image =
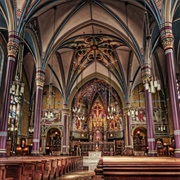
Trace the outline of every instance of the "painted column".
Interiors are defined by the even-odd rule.
[[[131,128],[131,116],[128,115],[128,113],[130,109],[130,105],[128,102],[126,105],[126,108],[124,109],[125,115],[126,129],[126,133],[125,131],[126,137],[125,136],[126,140],[125,138],[126,145],[126,148],[132,148],[132,138],[131,133],[132,135]]]
[[[125,127],[124,125],[125,128],[124,133],[125,144],[125,148],[129,147],[128,146],[128,137],[127,139],[128,135],[128,127],[127,118],[127,114],[124,115],[124,119],[125,125],[124,123]]]
[[[131,148],[132,148],[132,136],[131,123],[131,116],[127,115],[127,119],[128,133],[128,147]]]
[[[148,139],[147,137],[148,145],[148,156],[157,156],[157,152],[155,142],[154,128],[153,115],[152,99],[152,95],[148,90],[144,90],[145,95],[145,99],[146,115],[147,131]]]
[[[68,113],[67,118],[67,122],[66,126],[67,128],[66,137],[69,137],[67,138],[66,139],[66,145],[67,143],[66,151],[69,156],[70,148],[70,117]]]
[[[153,113],[152,100],[152,96],[150,92],[144,88],[145,98],[145,108],[146,114],[147,132],[148,150],[148,156],[157,156],[157,152],[155,144],[154,124],[153,119]],[[149,63],[145,63],[142,67],[141,70],[142,76],[142,80],[144,84],[149,83],[150,79],[151,79],[152,73],[151,67]]]
[[[46,137],[43,133],[43,135],[41,135],[41,152],[42,154],[46,154]]]
[[[6,157],[6,148],[7,130],[9,114],[10,98],[10,86],[11,88],[14,72],[15,66],[15,62],[16,58],[19,48],[19,36],[17,32],[9,32],[8,42],[7,46],[8,54],[7,66],[6,71],[4,89],[2,101],[2,105],[0,117],[0,157]]]
[[[176,73],[175,68],[173,55],[173,51],[174,37],[172,33],[172,23],[168,22],[165,22],[165,23],[161,25],[161,39],[163,47],[165,53],[165,57],[167,65],[168,81],[170,95],[170,99],[171,105],[172,115],[174,127],[175,149],[175,157],[180,157],[180,114],[178,98],[178,94],[176,84]]]
[[[42,103],[42,96],[44,83],[45,77],[45,73],[43,69],[39,68],[38,68],[36,72],[36,93],[35,110],[34,126],[33,143],[32,152],[31,154],[35,156],[41,155],[40,154],[39,150],[40,144],[40,123],[41,119]]]
[[[41,124],[41,152],[42,154],[46,154],[46,137],[45,132],[46,126]]]
[[[69,131],[68,121],[69,117],[68,119],[69,115],[69,111],[65,106],[64,104],[64,107],[62,111],[63,123],[63,133],[62,131],[63,137],[63,142],[62,151],[63,155],[67,155],[69,152],[69,147],[68,138],[70,138],[69,135],[70,135],[68,131]]]

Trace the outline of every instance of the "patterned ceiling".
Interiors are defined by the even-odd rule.
[[[167,82],[166,66],[164,52],[159,37],[160,32],[159,28],[165,19],[169,21],[173,20],[173,31],[176,37],[175,44],[175,64],[178,72],[179,58],[179,35],[178,31],[180,15],[179,10],[180,1],[167,1],[165,6],[171,13],[162,10],[162,0],[114,0],[110,1],[104,0],[59,0],[55,1],[43,0],[30,0],[26,1],[18,0],[8,1],[0,0],[0,27],[2,33],[7,42],[8,31],[16,31],[20,33],[25,43],[25,51],[23,63],[23,68],[29,83],[29,90],[33,96],[35,92],[35,86],[33,85],[35,81],[35,67],[40,67],[44,68],[46,73],[45,86],[48,86],[50,82],[57,88],[64,98],[64,103],[71,102],[74,97],[80,88],[80,86],[87,87],[86,91],[90,92],[88,85],[94,82],[94,88],[97,81],[101,82],[102,86],[107,87],[111,84],[114,90],[121,100],[119,100],[123,105],[130,101],[132,91],[138,84],[142,83],[141,78],[141,65],[145,62],[146,40],[147,35],[146,31],[149,27],[151,42],[149,48],[151,56],[151,61],[154,67],[153,73],[161,80],[162,89],[164,93]],[[88,92],[85,98],[88,102],[94,100]],[[105,97],[101,99],[105,102]]]

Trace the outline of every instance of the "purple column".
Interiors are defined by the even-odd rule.
[[[67,130],[66,132],[67,128],[67,116],[65,113],[63,116],[63,145],[62,149],[63,155],[67,154],[66,150],[67,148],[66,142],[66,138]]]
[[[148,92],[148,90],[144,90],[145,94],[145,100],[146,116],[147,127],[148,145],[148,156],[157,156],[157,152],[155,144],[154,127],[153,118],[153,114],[152,101],[152,97],[151,93]]]
[[[2,105],[0,117],[0,157],[6,157],[6,148],[7,130],[9,114],[10,98],[10,88],[12,83],[15,66],[15,62],[19,47],[19,37],[17,33],[18,32],[9,32],[9,40],[7,46],[8,52],[8,56],[6,72],[5,79],[4,89],[2,101]]]
[[[71,127],[70,122],[70,117],[68,114],[67,121],[67,128],[68,126],[67,131],[67,138],[68,136],[67,141],[67,146],[68,144],[67,149],[67,153],[69,156],[70,152],[70,131]]]
[[[125,114],[124,117],[124,123],[125,121],[124,126],[125,128],[124,133],[125,147],[125,148],[128,147],[128,127],[127,118],[127,114]]]
[[[180,114],[178,98],[178,94],[176,84],[176,75],[174,61],[173,55],[173,51],[174,37],[172,33],[172,24],[168,22],[167,22],[163,24],[162,23],[161,32],[161,39],[163,47],[165,52],[165,56],[167,64],[168,81],[170,96],[171,108],[172,112],[172,116],[174,127],[175,149],[175,157],[180,157]]]
[[[33,145],[31,154],[34,156],[36,156],[40,155],[39,149],[40,145],[40,123],[41,119],[42,103],[42,97],[44,82],[45,77],[45,73],[43,69],[39,68],[38,70],[37,68],[36,75],[36,93],[35,110],[34,127],[33,141]]]
[[[128,147],[131,148],[132,148],[132,140],[131,133],[132,135],[131,128],[131,116],[128,116],[127,114],[127,119],[128,133]]]
[[[170,96],[171,106],[173,122],[174,126],[174,130],[175,146],[175,155],[176,157],[180,157],[180,121],[179,116],[178,99],[177,90],[176,86],[176,82],[174,66],[173,54],[172,50],[169,50],[165,52],[166,54],[167,68],[168,76],[168,80]]]
[[[124,111],[125,127],[126,127],[125,130],[125,138],[124,136],[125,140],[125,151],[128,155],[132,155],[133,151],[132,148],[133,150],[132,142],[132,138],[131,133],[132,135],[131,124],[131,116],[129,115],[130,107],[130,103],[126,103],[126,108],[125,106]]]

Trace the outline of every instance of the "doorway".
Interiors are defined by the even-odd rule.
[[[144,151],[146,154],[147,148],[147,129],[144,127],[139,127],[135,128],[133,135],[133,139],[134,151]]]
[[[47,133],[46,144],[46,154],[53,154],[54,151],[58,151],[58,154],[61,150],[62,142],[61,143],[62,139],[62,135],[59,129],[57,128],[53,128],[49,129]]]

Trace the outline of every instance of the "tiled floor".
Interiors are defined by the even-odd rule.
[[[94,174],[95,175],[94,171],[91,171],[83,170],[81,171],[73,172],[67,173],[69,174],[64,175],[61,177],[57,178],[57,180],[68,180],[66,179],[73,180],[89,180],[93,179]]]

